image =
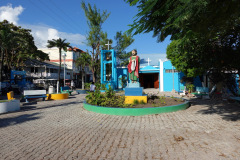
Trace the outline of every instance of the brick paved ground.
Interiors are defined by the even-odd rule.
[[[84,110],[82,106],[84,95],[74,95],[70,99],[62,101],[53,101],[37,102],[37,104],[26,105],[22,106],[22,111],[0,115],[0,159],[11,159],[16,160],[21,159],[25,160],[60,159],[77,159],[81,160],[94,159],[101,159],[132,160],[157,159],[161,160],[178,159],[201,159],[205,160],[214,159],[240,159],[240,106],[234,103],[205,101],[199,100],[194,100],[192,105],[188,110],[171,113],[135,117],[131,116],[121,117],[94,113]]]

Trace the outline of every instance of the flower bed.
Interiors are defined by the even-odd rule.
[[[148,103],[144,103],[143,101],[134,101],[134,104],[124,104],[125,98],[124,96],[116,95],[114,91],[110,89],[111,90],[107,90],[104,94],[99,91],[93,92],[86,96],[86,101],[83,106],[86,110],[95,112],[100,113],[113,115],[132,116],[136,116],[152,114],[157,114],[161,113],[172,112],[180,110],[183,110],[189,107],[189,102],[186,101],[182,99],[173,97],[161,97],[154,95],[152,95],[148,96]]]
[[[83,106],[86,110],[98,113],[112,115],[129,116],[138,116],[147,115],[164,113],[173,112],[180,110],[184,110],[188,108],[189,106],[189,102],[185,102],[177,105],[167,106],[156,107],[140,108],[124,108],[108,107],[98,106],[89,104],[85,102]]]

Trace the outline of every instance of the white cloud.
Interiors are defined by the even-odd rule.
[[[48,28],[48,39],[46,40],[57,39],[60,37],[58,36],[59,34],[57,30],[52,28]]]
[[[13,8],[11,4],[6,5],[8,6],[4,6],[0,7],[0,21],[7,20],[10,22],[11,22],[16,25],[19,24],[17,23],[19,19],[18,16],[23,12],[24,8],[21,6],[20,6]]]
[[[73,46],[77,46],[84,45],[83,42],[85,41],[86,37],[80,34],[75,34],[63,32],[59,32],[59,31],[51,27],[42,25],[23,25],[24,28],[28,28],[32,30],[32,34],[34,38],[36,46],[39,48],[46,48],[47,42],[48,40],[57,39],[59,38],[66,39],[66,42],[68,42]]]
[[[63,32],[59,32],[59,33],[62,38],[68,40],[66,41],[72,43],[70,44],[80,45],[84,45],[84,43],[83,43],[86,39],[86,37],[80,34],[76,34]]]
[[[52,27],[45,25],[42,24],[38,25],[25,24],[21,24],[21,25],[23,28],[27,28],[32,30],[32,34],[34,38],[35,43],[38,48],[45,48],[48,40],[56,39],[60,38],[65,39],[67,40],[65,41],[70,43],[70,45],[75,46],[84,45],[83,42],[84,42],[86,38],[83,35],[79,34],[68,33],[64,32],[60,32],[56,29]],[[16,25],[18,25],[19,15],[23,12],[24,8],[21,6],[20,6],[13,8],[11,4],[8,4],[10,5],[0,7],[0,21],[2,21],[5,19],[15,24]]]

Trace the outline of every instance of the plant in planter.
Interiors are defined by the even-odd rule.
[[[109,107],[113,107],[122,108],[130,107],[133,105],[129,105],[124,103],[125,99],[125,97],[123,96],[117,96],[115,91],[109,85],[109,89],[104,93],[101,93],[98,87],[97,89],[97,86],[95,92],[89,92],[89,95],[86,96],[86,102],[93,105]]]
[[[186,87],[190,94],[191,93],[192,93],[195,86],[192,84],[187,84]]]

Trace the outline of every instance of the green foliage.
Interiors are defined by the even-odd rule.
[[[159,102],[161,105],[165,105],[167,103],[165,101],[166,97],[162,96],[160,96],[159,101]]]
[[[147,104],[142,100],[138,103],[141,104]]]
[[[124,96],[120,96],[116,95],[115,91],[109,85],[109,89],[104,93],[101,93],[99,89],[96,89],[95,92],[89,92],[89,93],[86,97],[86,102],[90,104],[95,105],[107,107],[115,107],[119,108],[132,107],[132,105],[124,104],[125,98]]]
[[[196,76],[212,70],[218,70],[219,72],[235,70],[240,71],[240,65],[239,61],[240,57],[240,47],[239,43],[240,39],[240,1],[236,0],[224,0],[220,1],[200,0],[193,1],[193,0],[160,0],[126,0],[131,5],[137,5],[139,12],[136,16],[136,18],[131,26],[130,30],[136,34],[153,31],[153,36],[157,37],[157,41],[163,41],[166,37],[170,36],[172,41],[167,50],[167,57],[178,70],[183,72],[188,77],[194,77]]]
[[[119,78],[119,82],[121,82],[122,88],[125,88],[127,84],[127,77],[125,76],[121,76],[123,77]]]
[[[48,44],[47,47],[50,48],[57,47],[59,50],[59,64],[58,77],[58,81],[60,81],[61,65],[61,61],[62,57],[61,59],[62,54],[62,50],[66,51],[65,52],[67,51],[67,47],[70,47],[70,43],[65,42],[66,40],[67,39],[63,39],[60,38],[56,39],[48,40]]]
[[[86,83],[85,82],[84,87],[86,90],[90,90],[90,87],[91,83]]]
[[[136,99],[134,99],[133,104],[133,105],[137,105],[141,103]]]
[[[105,84],[101,84],[101,90],[106,90],[107,89]]]
[[[0,81],[2,81],[2,74],[4,70],[5,74],[5,75],[9,76],[11,74],[6,72],[12,69],[20,70],[21,69],[25,66],[24,62],[28,59],[47,60],[49,59],[48,54],[38,50],[34,43],[34,39],[31,33],[31,30],[22,28],[21,26],[17,26],[12,23],[10,23],[6,20],[0,22],[0,54]],[[4,65],[5,69],[3,70]]]
[[[115,37],[114,37],[116,41],[117,45],[114,48],[116,52],[117,56],[120,60],[120,64],[121,66],[125,66],[129,63],[128,60],[128,59],[131,55],[131,51],[129,52],[127,52],[125,51],[127,47],[131,45],[134,41],[133,37],[130,33],[124,32],[123,35],[121,31],[119,32],[117,32]]]
[[[186,87],[189,92],[192,93],[195,86],[193,85],[195,84],[187,84]]]
[[[85,68],[85,67],[91,63],[91,57],[88,52],[82,52],[76,61],[76,65],[80,67],[81,68],[82,78],[82,88],[83,90],[85,85],[84,84]]]
[[[99,9],[98,10],[95,4],[93,7],[88,3],[86,6],[85,2],[82,1],[81,4],[82,9],[84,10],[87,21],[89,28],[90,29],[86,38],[87,40],[87,46],[93,47],[92,48],[91,55],[92,61],[91,59],[90,67],[92,71],[93,75],[93,81],[96,82],[97,82],[97,75],[100,75],[100,63],[99,58],[101,46],[102,45],[106,44],[107,38],[107,33],[104,33],[102,30],[102,26],[105,21],[106,21],[110,14],[106,10],[101,13]]]

